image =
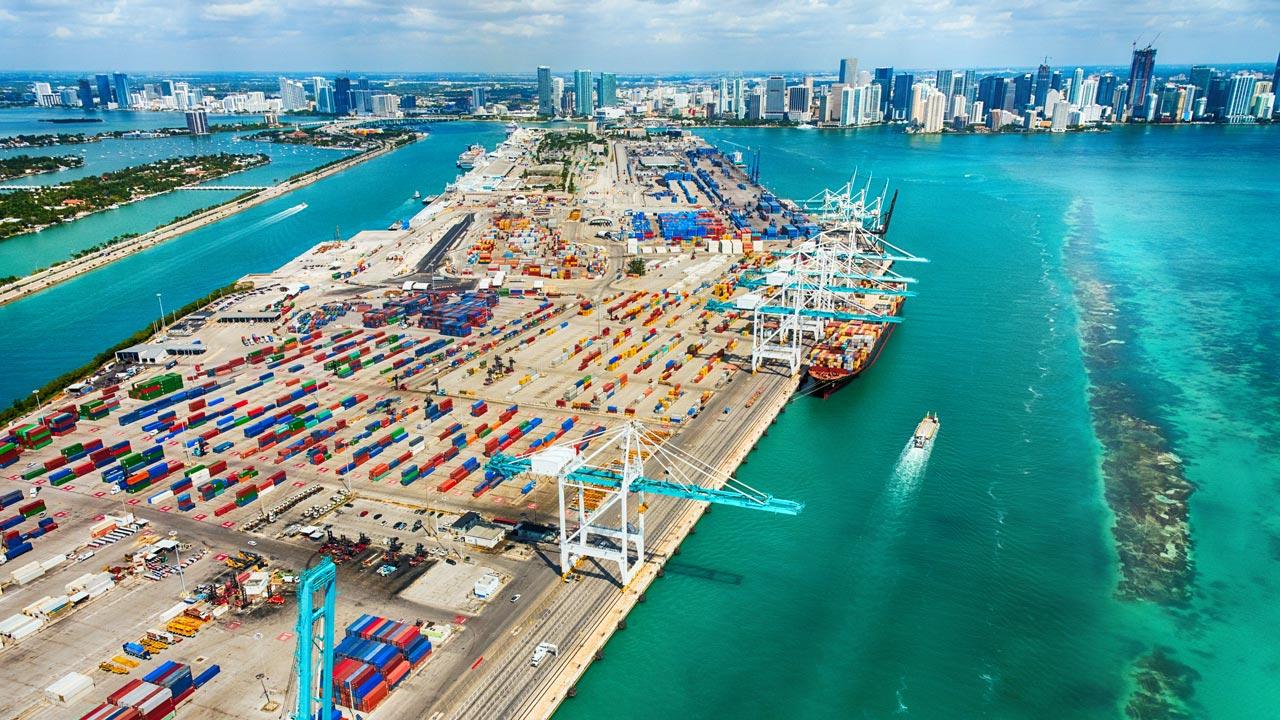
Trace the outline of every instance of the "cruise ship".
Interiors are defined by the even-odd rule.
[[[474,144],[458,156],[456,164],[458,168],[466,170],[472,169],[476,164],[484,155],[486,151],[482,145]]]

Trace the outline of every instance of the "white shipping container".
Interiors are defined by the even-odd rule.
[[[45,690],[46,696],[55,702],[65,705],[70,704],[83,697],[95,688],[91,677],[75,672],[70,672],[52,684]]]
[[[160,621],[166,621],[182,614],[190,606],[184,602],[180,602],[160,614]]]
[[[42,576],[44,572],[39,563],[33,561],[11,572],[11,579],[17,584],[24,585]]]
[[[760,253],[764,251],[764,244],[763,240],[751,240],[752,248],[754,253]]]
[[[0,635],[9,635],[14,630],[26,624],[31,619],[27,616],[22,614],[16,614],[10,616],[2,621],[0,621]]]
[[[211,476],[208,468],[201,468],[188,476],[191,480],[193,484],[199,484],[208,481]]]
[[[28,618],[28,622],[14,631],[8,634],[15,641],[20,641],[38,632],[43,626],[43,620],[36,618]]]
[[[64,553],[59,555],[56,555],[40,563],[41,571],[47,571],[52,569],[65,562],[67,557]]]
[[[172,490],[166,490],[152,495],[148,498],[148,504],[156,504],[173,497],[173,493]]]
[[[732,252],[739,255],[743,254],[743,242],[739,239],[734,239],[730,241],[732,248]]]

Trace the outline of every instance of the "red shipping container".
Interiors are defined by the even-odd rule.
[[[46,470],[52,470],[67,464],[67,460],[65,456],[59,455],[44,462],[43,464]]]
[[[388,671],[385,677],[388,685],[392,686],[396,685],[407,676],[411,668],[409,662],[402,658]]]
[[[236,506],[234,502],[232,502],[218,508],[214,512],[215,516],[219,517],[224,515],[234,510]]]

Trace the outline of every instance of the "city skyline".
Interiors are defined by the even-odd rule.
[[[1083,0],[1068,7],[1030,8],[1002,0],[887,3],[857,0],[816,7],[804,4],[772,4],[749,0],[711,5],[698,2],[656,7],[636,0],[614,0],[588,7],[555,0],[481,8],[461,3],[443,3],[428,9],[397,2],[266,3],[250,0],[175,8],[149,1],[116,5],[107,12],[50,2],[14,2],[0,10],[0,65],[13,70],[71,70],[99,65],[106,56],[119,68],[153,68],[172,72],[212,70],[339,71],[351,68],[385,71],[508,72],[547,62],[576,67],[609,66],[636,73],[743,68],[809,68],[825,66],[824,58],[857,55],[865,65],[1000,67],[1048,56],[1057,64],[1104,65],[1158,36],[1165,64],[1264,62],[1273,51],[1280,8],[1257,0],[1244,0],[1228,8],[1209,1],[1178,5],[1145,1],[1115,7],[1099,0]],[[618,42],[629,34],[644,33],[645,43]]]

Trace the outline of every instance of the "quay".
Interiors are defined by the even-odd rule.
[[[176,603],[186,601],[205,628],[159,652],[200,672],[216,662],[222,673],[182,700],[181,717],[245,717],[290,711],[299,693],[296,665],[298,578],[326,557],[336,562],[337,698],[348,717],[547,718],[564,699],[711,506],[697,498],[734,499],[715,513],[774,508],[766,522],[786,522],[801,506],[744,487],[731,476],[799,388],[802,374],[773,363],[752,371],[752,315],[716,308],[735,299],[738,279],[764,272],[801,237],[775,231],[808,223],[794,204],[784,209],[729,155],[686,133],[585,135],[524,128],[513,133],[402,228],[366,230],[347,240],[323,240],[274,272],[245,276],[235,291],[173,324],[5,430],[0,447],[0,496],[39,497],[58,528],[12,551],[9,568],[39,561],[0,583],[1,681],[15,690],[0,701],[0,714],[30,718],[81,717],[128,678],[120,644],[156,635]],[[601,473],[637,466],[646,477],[668,472],[676,482],[652,482],[639,507],[609,504],[629,494],[604,485],[568,492],[569,471],[536,464],[568,453]],[[115,568],[116,585],[100,600],[69,601],[28,637],[7,637],[5,628],[31,624],[6,615],[41,606],[83,572]],[[430,655],[378,651],[377,666],[362,661],[373,626],[429,641]],[[95,691],[62,704],[44,690],[71,670],[89,677]],[[90,541],[105,521],[142,529],[140,539],[100,545]],[[189,562],[181,576],[151,558],[167,537]],[[556,557],[587,521],[594,531],[589,557]],[[697,477],[660,469],[663,456],[692,458]],[[635,432],[639,450],[610,446],[610,432]],[[341,685],[337,673],[360,672],[359,690]],[[558,651],[538,664],[530,658],[544,642]],[[271,568],[260,579],[242,565],[260,561]],[[275,588],[251,596],[246,581]]]

